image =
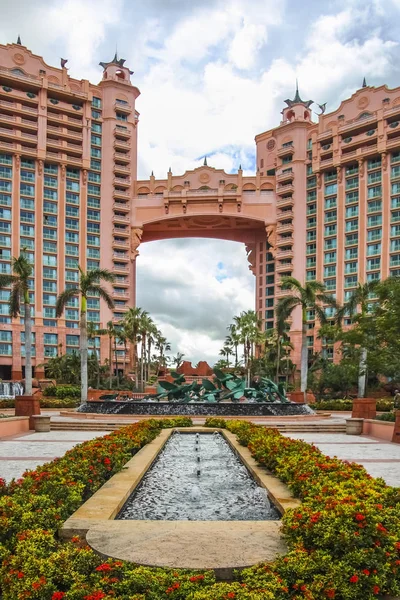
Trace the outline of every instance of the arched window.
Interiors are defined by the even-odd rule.
[[[121,79],[125,79],[125,75],[121,70],[117,70],[116,72],[116,76]]]
[[[367,112],[364,112],[360,114],[358,118],[359,120],[364,119],[365,119],[371,116],[371,113]]]

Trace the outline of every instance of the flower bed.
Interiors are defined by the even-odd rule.
[[[57,531],[62,521],[68,517],[144,445],[154,439],[162,427],[192,424],[186,417],[168,420],[147,420],[75,447],[63,457],[25,474],[24,478],[7,486],[0,482],[0,557],[3,562],[0,573],[3,600],[158,600],[163,598],[197,600],[313,600],[331,598],[338,600],[369,600],[385,593],[394,595],[400,593],[400,490],[386,486],[382,480],[371,478],[362,467],[326,457],[314,446],[281,436],[277,431],[239,421],[218,421],[218,426],[224,426],[237,435],[241,443],[248,446],[255,458],[282,479],[303,502],[300,508],[287,511],[283,519],[283,532],[290,551],[269,565],[260,565],[244,570],[233,583],[216,583],[212,572],[198,573],[140,567],[120,561],[103,560],[76,538],[70,543],[61,543],[57,538]],[[216,426],[215,420],[209,419],[207,425]]]
[[[321,410],[342,411],[351,412],[353,408],[353,400],[342,400],[325,400],[311,404],[312,408],[315,410]],[[393,410],[394,403],[392,399],[388,398],[376,399],[376,410],[380,412],[385,412]]]

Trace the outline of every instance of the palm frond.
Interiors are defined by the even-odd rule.
[[[76,287],[67,289],[60,293],[57,299],[56,306],[56,316],[59,317],[61,316],[68,301],[74,297],[79,296],[80,290]]]
[[[291,276],[282,276],[280,284],[281,289],[284,290],[295,290],[301,293],[302,289],[303,289],[301,284],[300,281],[295,278]]]
[[[16,318],[20,314],[21,306],[21,301],[22,287],[19,280],[14,282],[11,291],[9,301],[9,313],[12,318]]]
[[[85,275],[87,280],[87,284],[89,287],[94,283],[98,283],[101,281],[103,281],[111,283],[115,281],[115,277],[113,273],[106,269],[102,269],[98,268],[94,269],[88,271]]]
[[[280,298],[276,306],[275,312],[277,319],[280,323],[288,318],[291,314],[295,308],[297,306],[301,305],[301,299],[296,296],[285,296],[287,297]]]
[[[14,275],[2,274],[0,276],[0,289],[2,289],[9,286],[13,284],[13,282],[17,279]]]
[[[114,309],[114,302],[110,294],[105,288],[98,284],[93,284],[88,289],[88,293],[93,292],[97,293],[106,303],[109,309]]]

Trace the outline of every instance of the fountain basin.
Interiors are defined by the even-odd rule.
[[[77,535],[86,539],[95,551],[104,556],[126,560],[149,566],[170,566],[175,568],[214,569],[218,578],[231,579],[234,569],[246,567],[261,561],[273,561],[278,554],[288,551],[279,533],[280,521],[160,521],[138,520],[121,521],[115,519],[128,498],[137,487],[173,432],[165,428],[156,439],[142,449],[128,462],[123,470],[114,476],[68,519],[59,531],[62,538],[69,539]],[[227,431],[207,428],[207,432],[219,431],[239,456],[258,484],[268,489],[269,496],[281,515],[288,509],[298,507],[300,502],[280,480],[258,465],[247,448],[239,445],[234,435]],[[181,432],[205,432],[204,428],[177,428]],[[176,534],[174,549],[169,544],[173,530]]]
[[[261,403],[241,402],[237,403],[229,402],[216,403],[196,402],[187,403],[173,402],[107,401],[90,401],[79,407],[78,411],[86,413],[146,415],[209,416],[223,417],[228,416],[279,416],[310,415],[315,413],[308,405],[293,403],[273,403],[269,402]]]

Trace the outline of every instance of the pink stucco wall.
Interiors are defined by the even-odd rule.
[[[369,435],[369,436],[388,441],[392,441],[393,434],[394,428],[394,423],[387,422],[374,420],[370,419],[365,419],[363,425],[363,435]]]
[[[0,419],[0,438],[11,436],[22,433],[29,432],[29,417],[8,417],[10,418]]]

